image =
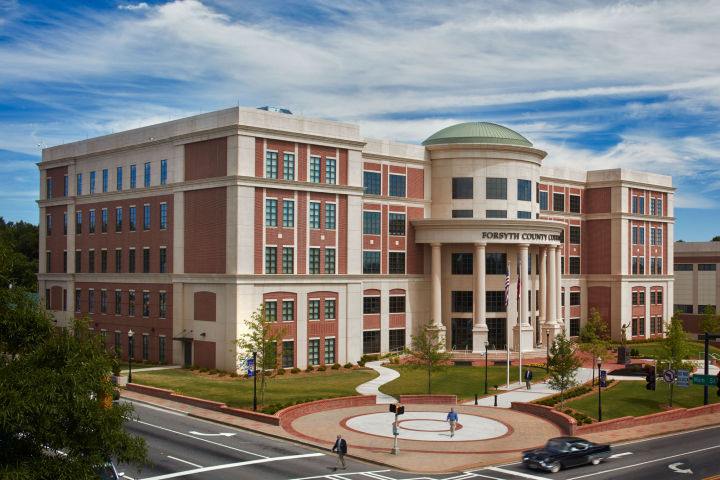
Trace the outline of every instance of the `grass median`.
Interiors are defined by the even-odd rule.
[[[659,354],[661,349],[661,343],[657,342],[653,343],[648,343],[644,344],[640,343],[634,344],[628,344],[628,347],[638,351],[638,356],[644,358],[653,358]],[[692,358],[704,359],[704,342],[690,342],[692,346],[691,351]],[[716,355],[720,355],[720,349],[711,345],[709,349],[709,352]]]
[[[229,406],[237,408],[252,409],[253,401],[253,379],[221,377],[220,378],[192,373],[185,370],[157,370],[159,371],[133,372],[133,382],[139,384],[172,390],[180,394],[225,403]],[[367,369],[358,369],[349,371],[332,371],[307,374],[288,374],[269,379],[266,384],[265,395],[265,405],[293,403],[305,399],[313,400],[321,398],[328,398],[358,395],[354,388],[376,377],[378,372]],[[258,377],[258,405],[260,405],[260,381]]]

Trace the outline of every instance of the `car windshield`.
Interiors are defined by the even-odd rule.
[[[545,447],[548,450],[550,450],[562,452],[566,452],[567,450],[567,444],[565,441],[553,439],[548,441]]]
[[[97,468],[96,472],[99,479],[106,480],[119,480],[113,467],[108,465]]]

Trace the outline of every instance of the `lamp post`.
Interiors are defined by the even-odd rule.
[[[129,368],[128,383],[132,383],[132,358],[134,354],[134,349],[132,344],[134,332],[130,329],[128,332],[129,345],[128,352]]]
[[[253,411],[257,411],[257,350],[253,350],[253,371],[254,383],[253,406]]]
[[[546,373],[549,373],[549,341],[550,333],[548,328],[546,331]]]
[[[485,341],[485,375],[484,394],[487,395],[488,393],[488,376],[487,378],[488,372],[488,350],[489,342]]]
[[[602,414],[601,399],[601,395],[602,383],[600,379],[600,373],[601,363],[602,361],[600,356],[599,355],[597,359],[598,375],[599,379],[598,386],[598,421],[602,423]]]

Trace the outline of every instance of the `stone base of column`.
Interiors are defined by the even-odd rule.
[[[428,330],[437,332],[438,341],[441,346],[441,351],[446,351],[446,327],[442,324],[431,324]]]
[[[489,328],[485,325],[475,325],[472,330],[473,344],[473,353],[485,353],[485,345],[488,340],[488,334]]]
[[[528,324],[521,324],[520,326],[516,325],[513,328],[513,341],[516,351],[530,351],[534,349],[534,329],[532,325]]]
[[[542,336],[543,342],[545,342],[547,338],[547,333],[549,330],[550,336],[549,334],[550,345],[554,341],[555,337],[562,331],[563,325],[559,323],[546,323],[541,325],[542,331]]]

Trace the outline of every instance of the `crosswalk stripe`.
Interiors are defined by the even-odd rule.
[[[542,477],[525,473],[501,468],[497,467],[488,467],[488,470],[497,471],[495,472],[510,474],[512,475],[535,480],[547,480],[547,477]]]

